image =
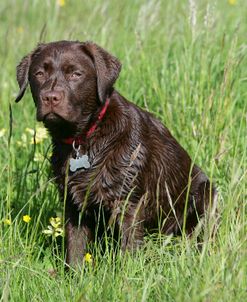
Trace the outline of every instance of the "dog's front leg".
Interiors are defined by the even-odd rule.
[[[80,213],[75,205],[71,202],[67,202],[66,207],[66,223],[65,227],[66,237],[66,263],[73,267],[79,266],[82,264],[83,258],[86,252],[87,244],[93,240],[93,233],[89,224],[88,219],[83,215],[80,219]]]

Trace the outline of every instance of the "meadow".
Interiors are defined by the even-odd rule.
[[[2,0],[0,7],[0,183],[0,301],[168,301],[247,301],[247,207],[246,162],[247,138],[246,130],[247,88],[247,4],[246,0],[177,0],[171,1],[153,0],[113,1],[45,0]],[[128,99],[156,115],[170,130],[195,161],[215,183],[218,189],[218,216],[209,217],[203,233],[202,248],[198,250],[195,236],[190,239],[185,237],[175,238],[160,235],[146,236],[144,246],[134,255],[114,251],[110,246],[103,254],[99,244],[92,247],[80,270],[64,272],[64,253],[60,250],[63,243],[63,205],[59,200],[49,163],[51,149],[49,137],[35,118],[35,108],[29,90],[19,104],[13,103],[18,91],[15,72],[17,63],[39,43],[65,39],[85,41],[91,39],[119,58],[123,66],[115,88]],[[211,237],[211,230],[216,226],[217,232]]]

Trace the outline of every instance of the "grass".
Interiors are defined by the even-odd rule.
[[[247,62],[246,57],[247,5],[245,0],[231,1],[224,0],[214,1],[177,1],[140,0],[130,1],[65,1],[65,6],[59,6],[57,1],[12,0],[0,2],[0,61],[1,65],[0,88],[0,182],[0,301],[206,301],[247,301],[247,250],[246,155],[247,145],[246,134]],[[219,191],[218,209],[220,218],[217,236],[211,240],[206,231],[201,252],[197,250],[195,240],[157,236],[145,238],[145,246],[134,255],[114,253],[110,247],[103,256],[98,245],[93,249],[94,267],[89,263],[83,264],[81,271],[65,273],[62,253],[58,252],[60,241],[46,237],[42,232],[49,225],[49,218],[62,212],[62,206],[59,202],[49,165],[50,141],[45,137],[41,143],[31,144],[34,135],[26,127],[39,131],[40,125],[35,120],[35,109],[29,91],[18,106],[13,101],[18,89],[15,77],[15,67],[22,57],[34,48],[38,41],[47,42],[60,39],[93,40],[117,56],[124,65],[116,87],[125,97],[152,112],[163,121],[191,156],[216,183]],[[22,220],[23,215],[30,215],[31,220],[28,224]],[[6,219],[12,220],[9,226]]]

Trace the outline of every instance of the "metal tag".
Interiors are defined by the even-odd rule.
[[[90,164],[89,162],[88,155],[82,155],[80,156],[79,152],[80,148],[80,144],[77,149],[75,146],[75,145],[74,141],[72,145],[73,147],[73,148],[76,152],[76,158],[70,158],[70,170],[71,172],[75,172],[77,170],[81,168],[87,169],[90,168]]]

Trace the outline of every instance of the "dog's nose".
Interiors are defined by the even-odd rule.
[[[41,98],[43,102],[47,105],[52,104],[54,106],[58,105],[61,102],[62,98],[62,93],[59,91],[50,91],[42,93]]]

